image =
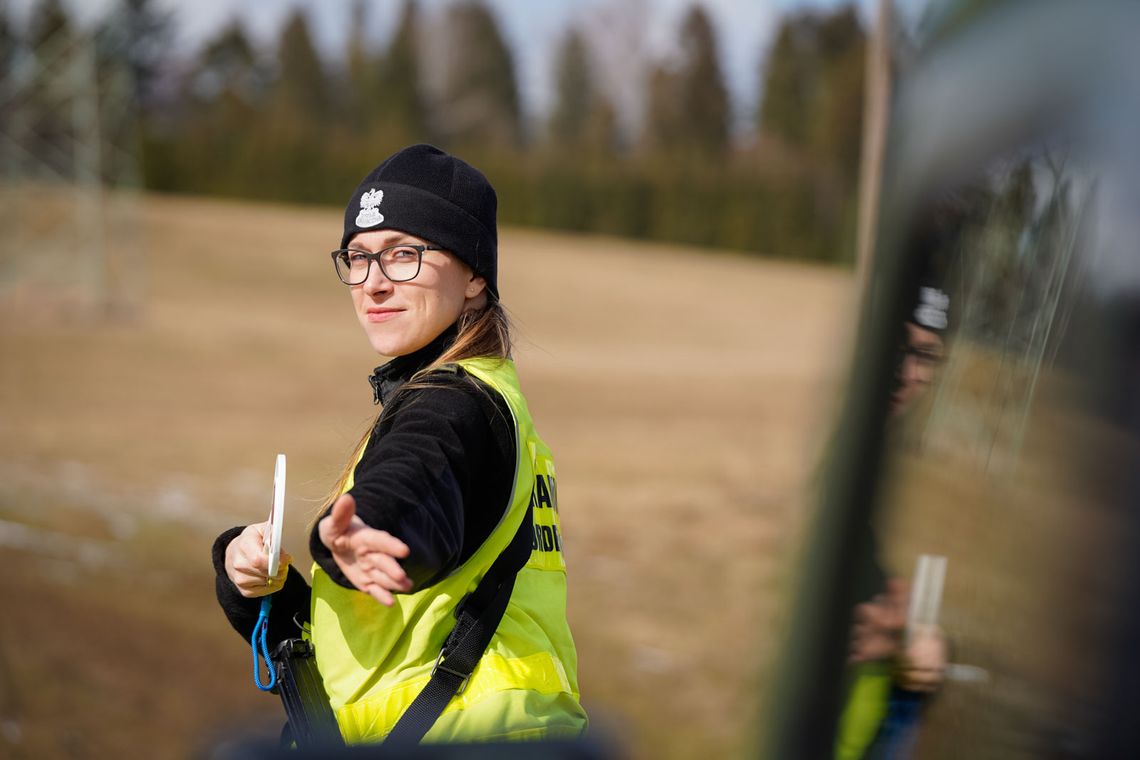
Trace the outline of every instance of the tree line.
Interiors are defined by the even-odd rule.
[[[144,186],[153,190],[340,205],[359,179],[379,158],[408,143],[422,141],[438,144],[482,168],[499,191],[501,222],[730,248],[771,256],[846,262],[852,258],[856,177],[861,129],[865,34],[853,5],[786,14],[761,67],[759,102],[745,130],[732,128],[733,103],[721,67],[716,29],[707,11],[695,2],[682,17],[673,56],[658,60],[639,53],[636,34],[646,2],[611,2],[590,20],[564,30],[553,58],[552,103],[542,119],[527,121],[521,101],[515,56],[493,12],[482,0],[456,0],[439,19],[428,19],[415,0],[403,0],[389,42],[378,47],[367,36],[369,5],[356,1],[345,43],[335,56],[320,55],[305,12],[295,8],[281,28],[271,55],[259,48],[239,22],[231,21],[188,59],[173,54],[174,19],[151,0],[120,0],[113,22],[127,27],[127,44],[116,51],[133,73]],[[0,0],[0,54],[6,66],[16,45],[36,51],[43,42],[79,32],[61,0],[37,0],[25,29],[16,29]],[[50,123],[50,104],[39,117]]]

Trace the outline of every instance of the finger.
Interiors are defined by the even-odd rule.
[[[396,578],[390,575],[385,570],[374,567],[366,572],[371,583],[379,585],[388,590],[393,591],[404,591],[408,586],[408,581],[406,577]]]
[[[241,566],[247,572],[258,574],[263,578],[268,574],[268,558],[262,553],[256,552],[242,554],[240,563],[235,562],[235,567]]]
[[[374,552],[364,555],[371,565],[378,570],[384,573],[401,587],[410,582],[406,572],[396,559],[382,552]]]
[[[259,568],[264,576],[268,566],[268,559],[262,544],[257,540],[242,543],[238,550],[235,560],[239,560],[248,567]]]
[[[896,578],[888,580],[886,593],[888,605],[892,611],[899,611],[907,606],[909,599],[909,585],[905,580]]]
[[[241,595],[247,598],[254,598],[270,593],[275,589],[266,585],[264,578],[259,581],[253,580],[247,580],[235,585]]]
[[[342,494],[334,503],[328,514],[318,522],[318,536],[322,543],[331,550],[335,551],[337,540],[346,533],[355,513],[355,501],[349,494]]]
[[[237,572],[232,580],[237,587],[242,588],[258,588],[266,586],[267,577],[263,574],[244,572]]]
[[[243,536],[242,549],[248,553],[264,552],[268,527],[268,523],[258,523],[248,526]]]
[[[264,596],[271,592],[271,590],[263,586],[256,588],[239,588],[238,590],[240,595],[245,598],[251,599]]]
[[[333,506],[329,516],[331,519],[330,529],[334,535],[339,535],[344,533],[348,528],[355,513],[355,500],[350,494],[346,493],[340,496],[336,501]]]
[[[397,584],[384,572],[376,569],[373,569],[366,572],[366,586],[377,586],[386,590],[395,590]]]
[[[405,543],[386,531],[375,529],[365,529],[355,534],[352,539],[360,552],[381,552],[396,557],[405,558],[409,553],[409,549]]]
[[[269,567],[266,557],[258,551],[250,551],[243,547],[234,555],[234,570],[249,573],[260,574],[262,578],[266,577]]]
[[[402,593],[410,590],[412,585],[411,581],[407,577],[398,578],[394,578],[382,570],[375,569],[368,573],[371,582],[389,591]]]
[[[377,585],[373,584],[366,587],[366,592],[377,601],[385,606],[389,607],[393,606],[395,600],[392,594],[387,590]]]

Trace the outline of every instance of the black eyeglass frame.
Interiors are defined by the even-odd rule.
[[[376,263],[385,277],[392,282],[406,282],[416,279],[422,268],[422,259],[424,251],[434,251],[445,250],[441,247],[419,244],[400,244],[387,247],[375,253],[361,249],[351,248],[343,248],[332,251],[330,255],[339,279],[348,286],[356,286],[364,283],[369,277],[372,263]],[[405,278],[393,278],[385,269],[382,258],[385,253],[398,249],[412,249],[418,253],[415,273]],[[368,264],[363,278],[356,282],[351,282],[346,279],[337,263],[340,256],[347,253],[361,254],[367,258]]]
[[[907,345],[900,349],[903,357],[909,356],[914,358],[920,362],[925,363],[931,366],[936,366],[943,363],[946,358],[942,352],[932,350],[926,347],[914,346]]]

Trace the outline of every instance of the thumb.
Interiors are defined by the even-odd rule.
[[[334,536],[339,536],[346,532],[355,514],[355,500],[350,494],[345,493],[338,498],[332,507],[329,518],[330,520],[330,533]]]

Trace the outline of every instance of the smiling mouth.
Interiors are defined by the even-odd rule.
[[[389,320],[402,313],[403,309],[369,309],[366,313],[367,320],[370,322],[381,322]]]

